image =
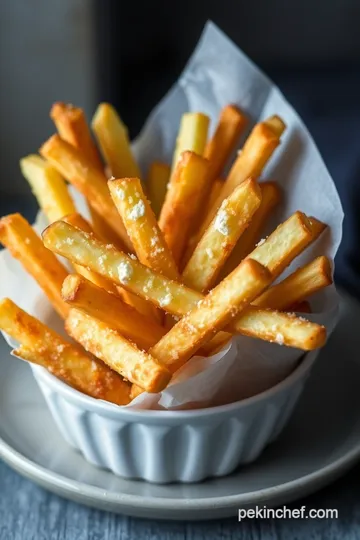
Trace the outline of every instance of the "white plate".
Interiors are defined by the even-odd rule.
[[[170,519],[210,519],[237,515],[237,509],[248,506],[285,504],[309,494],[331,482],[351,467],[360,457],[360,360],[356,358],[360,347],[360,306],[348,298],[344,298],[341,322],[318,360],[304,394],[291,421],[281,437],[267,449],[255,464],[240,469],[230,476],[190,485],[158,485],[120,479],[106,471],[94,468],[64,442],[54,424],[28,366],[20,360],[9,357],[7,345],[1,342],[0,373],[0,455],[12,468],[46,488],[64,497],[98,508],[135,516]]]

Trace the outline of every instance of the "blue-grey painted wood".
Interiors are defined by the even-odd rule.
[[[337,508],[339,513],[338,519],[328,520],[249,520],[238,524],[237,517],[224,520],[200,522],[167,522],[136,519],[95,510],[70,502],[48,492],[23,478],[0,461],[0,540],[165,540],[211,540],[215,539],[232,540],[236,539],[247,540],[323,540],[360,540],[360,466],[356,467],[342,479],[316,494],[288,506],[292,508],[299,508],[304,504],[309,508]]]

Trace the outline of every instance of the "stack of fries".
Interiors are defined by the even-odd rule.
[[[326,225],[300,211],[294,213],[265,239],[261,239],[267,220],[282,196],[276,182],[258,181],[265,166],[279,145],[286,126],[280,117],[274,116],[255,125],[225,178],[224,171],[248,124],[246,116],[234,104],[223,107],[213,137],[208,138],[209,118],[200,112],[183,114],[171,165],[154,161],[150,167],[147,178],[143,178],[132,153],[127,131],[113,107],[105,103],[99,105],[92,122],[96,145],[81,109],[57,102],[50,113],[58,132],[42,145],[39,155],[31,155],[20,160],[21,169],[50,223],[40,238],[20,214],[7,215],[0,220],[0,240],[38,283],[64,322],[66,331],[72,340],[68,341],[7,299],[0,301],[0,329],[21,343],[14,354],[28,361],[43,366],[70,385],[91,396],[122,405],[127,404],[141,392],[160,392],[168,385],[174,373],[195,355],[210,356],[222,349],[236,333],[308,351],[321,347],[327,338],[325,328],[294,314],[311,312],[309,297],[332,282],[331,261],[322,255],[282,280],[278,279],[289,264],[320,236]],[[68,181],[87,199],[91,217],[91,224],[79,214],[68,190]],[[67,258],[74,269],[70,274],[55,254]]]

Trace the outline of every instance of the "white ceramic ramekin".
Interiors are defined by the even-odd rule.
[[[97,466],[111,470],[114,474],[127,478],[139,479],[156,483],[185,482],[198,482],[206,478],[227,475],[240,465],[254,461],[266,446],[278,436],[287,422],[301,393],[317,354],[313,352],[305,355],[297,368],[284,380],[272,388],[251,398],[227,405],[198,410],[184,411],[138,410],[115,406],[109,403],[89,397],[73,389],[39,366],[31,367],[58,427],[69,444],[82,452],[86,460]]]

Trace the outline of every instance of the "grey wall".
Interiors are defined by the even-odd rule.
[[[91,34],[91,3],[87,0],[1,0],[0,5],[0,192],[25,192],[28,188],[19,173],[18,162],[20,157],[37,150],[38,146],[55,130],[48,117],[49,107],[55,100],[69,101],[84,107],[87,112],[93,112],[95,88],[93,61],[93,42]]]

